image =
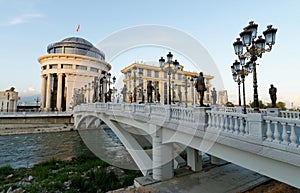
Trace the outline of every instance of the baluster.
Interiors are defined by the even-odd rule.
[[[233,132],[233,119],[232,121],[233,117],[234,116],[229,116],[229,132]]]
[[[215,129],[219,129],[219,115],[220,114],[216,113],[216,117],[215,122],[216,120]]]
[[[214,128],[216,127],[216,114],[214,113],[210,114],[212,115],[211,118],[211,127]]]
[[[271,121],[267,120],[269,121],[265,121],[267,122],[267,134],[266,132],[267,136],[267,141],[273,141],[273,135],[272,137],[273,134],[271,130]]]
[[[228,121],[227,116],[224,112],[224,131],[227,131],[229,129],[228,126]]]
[[[219,128],[222,132],[224,128],[224,114],[222,114],[224,113],[220,114],[220,128]]]
[[[237,134],[238,136],[239,132],[239,128],[238,121],[238,117],[234,117],[235,121],[234,119],[234,134]]]
[[[274,142],[279,143],[280,143],[281,139],[280,138],[280,134],[278,130],[278,126],[279,122],[277,121],[272,122],[274,123],[274,139],[275,137]]]
[[[245,134],[249,135],[247,134],[249,134],[249,129],[247,120],[245,120]]]
[[[288,145],[288,140],[289,136],[286,129],[286,124],[288,123],[285,122],[283,123],[282,124],[283,129],[282,134],[282,140],[283,138],[282,144],[287,145]]]
[[[295,131],[295,124],[293,123],[288,125],[292,126],[291,127],[291,133],[290,137],[291,145],[297,147],[297,137]]]
[[[243,136],[245,133],[244,120],[244,118],[243,117],[239,117],[240,123],[240,132]]]
[[[209,112],[208,113],[208,128],[211,128],[211,114],[213,113]]]

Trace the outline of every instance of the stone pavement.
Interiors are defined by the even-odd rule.
[[[177,171],[176,176],[172,179],[166,181],[160,182],[155,182],[150,179],[146,177],[142,177],[137,180],[144,180],[147,185],[143,188],[145,192],[173,193],[231,193],[242,192],[250,189],[256,186],[269,180],[270,179],[257,173],[238,166],[230,163],[219,166],[204,168],[201,172],[193,173],[185,171]],[[137,190],[132,192],[138,192]],[[146,189],[149,188],[149,191]]]

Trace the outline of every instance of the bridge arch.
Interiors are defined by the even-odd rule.
[[[94,112],[89,113],[85,113],[76,117],[81,117],[75,123],[75,127],[77,128],[80,135],[84,142],[92,152],[96,155],[101,159],[113,165],[126,169],[136,170],[140,170],[144,175],[151,173],[152,167],[152,160],[148,154],[145,151],[131,134],[131,133],[121,128],[120,124],[112,118],[107,116],[103,116],[103,114],[98,114]],[[105,151],[102,146],[103,145],[99,139],[101,139],[101,135],[105,135],[105,131],[99,126],[101,122],[105,123],[118,138],[124,146],[130,155],[125,158],[125,160],[121,160],[118,158],[112,158],[109,151]]]

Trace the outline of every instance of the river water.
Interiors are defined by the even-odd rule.
[[[84,153],[89,151],[81,139],[81,138],[77,131],[70,132],[45,133],[37,134],[25,134],[4,136],[0,136],[0,166],[9,165],[14,168],[27,167],[31,167],[35,164],[48,160],[52,158],[65,159],[69,159],[79,154]]]

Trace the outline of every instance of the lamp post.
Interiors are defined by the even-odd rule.
[[[10,93],[7,93],[7,112],[9,112],[9,103]]]
[[[144,95],[144,91],[143,93],[144,87],[143,83],[144,85],[143,77],[143,71],[139,71],[139,77],[141,81],[141,93],[140,91],[142,98],[142,103],[144,103],[144,97],[145,99]]]
[[[190,79],[191,84],[191,88],[192,100],[192,105],[194,105],[194,79],[192,76]]]
[[[245,59],[244,57],[240,57],[240,62],[236,60],[235,61],[231,67],[233,78],[238,84],[239,100],[239,106],[241,106],[241,100],[240,87],[240,83],[242,83],[243,87],[243,113],[246,114],[246,107],[245,90],[245,76],[246,76],[250,73],[248,70],[248,62],[245,66]]]
[[[257,78],[256,65],[259,65],[255,62],[259,56],[261,58],[263,53],[271,51],[272,47],[275,43],[275,38],[277,30],[278,29],[272,28],[272,25],[268,25],[266,30],[264,31],[263,32],[265,39],[264,39],[260,36],[256,37],[257,35],[257,29],[258,25],[251,21],[248,26],[245,27],[243,31],[239,34],[241,38],[237,38],[235,42],[233,44],[235,53],[239,58],[244,57],[249,60],[248,70],[249,72],[253,72],[254,104],[254,112],[259,112],[259,104],[257,86],[258,88],[257,82]],[[267,44],[268,48],[264,48]],[[244,54],[244,47],[246,51]]]
[[[187,91],[188,87],[188,77],[186,76],[184,76],[184,80],[185,90],[185,107],[187,107],[188,99],[187,97],[188,93],[188,89]]]
[[[168,89],[169,97],[168,95],[169,101],[169,105],[171,105],[171,75],[172,73],[176,73],[177,69],[178,71],[179,62],[177,61],[178,60],[172,61],[173,55],[170,51],[167,55],[167,62],[165,62],[165,60],[162,56],[159,60],[159,63],[162,70],[168,73],[168,83],[169,83],[168,87],[169,91]],[[174,66],[172,67],[171,68],[171,63]],[[169,66],[165,67],[165,65],[166,64]]]
[[[134,75],[133,73],[134,78],[133,76],[134,80],[134,84],[133,97],[133,102],[137,102],[137,98],[136,100],[137,95],[136,84],[136,75],[137,69],[135,66],[133,69]]]

